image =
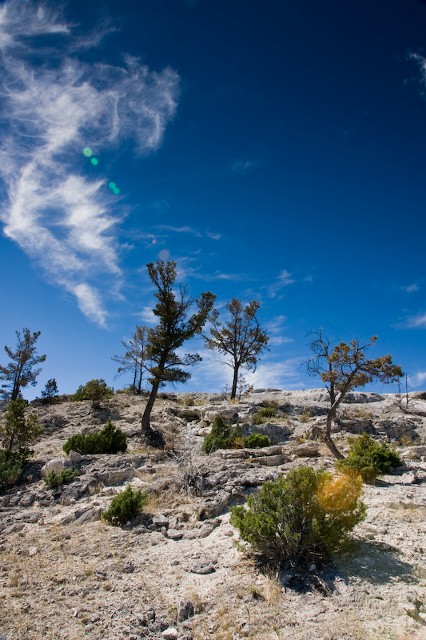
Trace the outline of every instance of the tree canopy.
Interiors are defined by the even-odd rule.
[[[142,419],[142,432],[147,442],[155,446],[164,446],[164,439],[162,434],[152,428],[150,422],[150,417],[159,388],[167,383],[186,382],[192,375],[181,367],[194,365],[202,359],[198,354],[181,354],[178,350],[184,343],[197,334],[200,334],[214,303],[215,297],[211,292],[202,293],[198,299],[192,298],[188,295],[186,288],[182,286],[176,291],[174,287],[177,275],[176,265],[175,261],[158,261],[147,265],[148,273],[156,289],[157,303],[152,311],[158,319],[158,324],[153,328],[149,328],[147,334],[147,352],[149,363],[146,368],[150,376],[151,392]],[[195,305],[198,311],[188,316],[190,310]]]
[[[140,395],[142,391],[143,374],[145,369],[147,357],[147,346],[146,348],[148,327],[136,325],[136,328],[128,341],[124,340],[121,343],[126,352],[122,355],[113,355],[112,360],[118,364],[117,374],[120,375],[131,372],[132,376],[132,382],[130,386],[132,393]]]
[[[16,400],[20,395],[21,389],[29,385],[35,386],[37,377],[42,369],[36,366],[45,361],[46,355],[38,356],[36,344],[41,332],[31,332],[28,328],[24,328],[22,333],[16,330],[17,342],[15,350],[7,346],[3,347],[10,361],[6,366],[0,365],[0,380],[5,381],[1,386],[1,393],[6,400]]]
[[[374,380],[384,383],[396,382],[403,374],[401,367],[392,363],[392,358],[389,354],[375,359],[367,359],[367,350],[374,346],[377,340],[376,336],[371,337],[367,344],[354,339],[348,343],[342,342],[334,345],[328,337],[321,330],[313,332],[314,338],[309,345],[314,354],[307,362],[307,369],[309,374],[315,376],[319,375],[325,386],[329,396],[330,406],[327,411],[327,420],[324,440],[334,455],[339,458],[344,457],[338,450],[331,437],[332,426],[336,419],[338,409],[348,392],[355,388],[363,387]]]
[[[231,399],[236,398],[239,372],[240,368],[244,367],[250,370],[255,370],[260,355],[267,347],[268,335],[261,327],[257,317],[257,313],[260,307],[260,302],[253,300],[244,307],[240,300],[233,298],[226,306],[230,318],[224,323],[219,320],[219,312],[215,309],[211,317],[212,325],[209,336],[205,336],[206,346],[230,358],[226,362],[233,370],[233,380],[231,390]]]

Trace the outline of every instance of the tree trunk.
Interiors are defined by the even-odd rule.
[[[157,381],[152,384],[151,391],[141,421],[141,427],[142,435],[146,443],[151,446],[157,448],[163,448],[165,444],[164,438],[161,432],[151,427],[150,420],[151,413],[158,393],[159,386],[159,382]]]
[[[142,365],[139,365],[139,376],[138,380],[137,391],[138,395],[141,395],[142,389],[143,372]]]
[[[324,441],[327,446],[333,455],[338,459],[344,458],[343,454],[338,450],[336,446],[331,437],[331,429],[336,417],[336,407],[327,410],[326,426],[326,430],[324,436]]]
[[[231,400],[236,398],[238,379],[239,365],[234,365],[234,370],[232,387],[231,392]]]

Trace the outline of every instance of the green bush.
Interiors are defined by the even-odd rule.
[[[125,490],[113,498],[109,509],[103,513],[102,517],[105,521],[114,526],[122,526],[139,514],[148,499],[147,494],[140,491],[140,490],[134,492],[129,484]]]
[[[114,392],[113,388],[108,387],[104,379],[94,379],[89,381],[85,385],[81,385],[71,397],[71,401],[77,401],[90,400],[94,408],[99,408],[100,402],[113,396]]]
[[[253,415],[253,423],[257,426],[258,426],[264,423],[264,419],[259,412]]]
[[[81,454],[114,454],[120,452],[124,453],[127,449],[127,438],[124,432],[118,428],[114,427],[113,423],[109,420],[102,431],[86,435],[81,433],[70,437],[63,446],[63,449],[67,455],[72,450],[79,452]]]
[[[18,483],[22,476],[25,462],[25,458],[21,453],[0,449],[0,490],[2,491]]]
[[[43,429],[39,424],[35,412],[25,416],[25,411],[28,404],[26,400],[19,398],[8,402],[7,409],[5,415],[5,422],[0,425],[0,438],[4,449],[19,453],[21,457],[26,458],[32,453],[28,446],[34,443],[43,431]]]
[[[248,498],[246,506],[238,506],[231,508],[231,524],[239,530],[242,539],[250,543],[254,550],[270,563],[280,568],[300,566],[325,560],[342,547],[353,527],[364,519],[366,507],[360,500],[362,481],[359,476],[351,477],[343,475],[336,478],[329,472],[316,471],[309,467],[300,467],[273,481],[265,482],[260,491]]]
[[[270,406],[265,406],[267,407],[261,407],[258,412],[262,418],[271,418],[276,416],[276,410],[274,407]]]
[[[358,436],[348,438],[350,448],[347,457],[337,462],[336,467],[339,471],[352,470],[360,473],[364,481],[369,483],[373,483],[378,475],[388,472],[391,468],[401,466],[402,462],[397,452],[384,442],[378,442],[369,435],[364,433]]]
[[[265,447],[270,446],[270,440],[268,436],[256,432],[251,434],[244,438],[244,447],[249,448],[261,448]]]
[[[51,488],[56,488],[64,484],[68,484],[74,480],[78,475],[78,469],[74,468],[64,468],[58,473],[54,471],[49,472],[44,479],[46,484]]]
[[[234,427],[228,422],[224,420],[222,416],[216,415],[214,420],[210,434],[205,437],[203,445],[203,450],[208,454],[219,449],[241,448],[242,444],[242,440],[241,427],[238,426]]]

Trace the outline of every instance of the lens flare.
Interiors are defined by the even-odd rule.
[[[85,147],[82,152],[85,157],[90,158],[93,154],[93,152],[91,148],[89,147]]]
[[[97,158],[96,157],[92,157],[90,161],[92,165],[97,166],[99,162]]]

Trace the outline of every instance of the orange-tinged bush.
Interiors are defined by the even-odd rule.
[[[322,509],[332,512],[349,510],[353,509],[360,497],[362,490],[362,479],[360,475],[356,473],[345,473],[333,478],[325,478],[318,488],[317,493],[318,502]]]

